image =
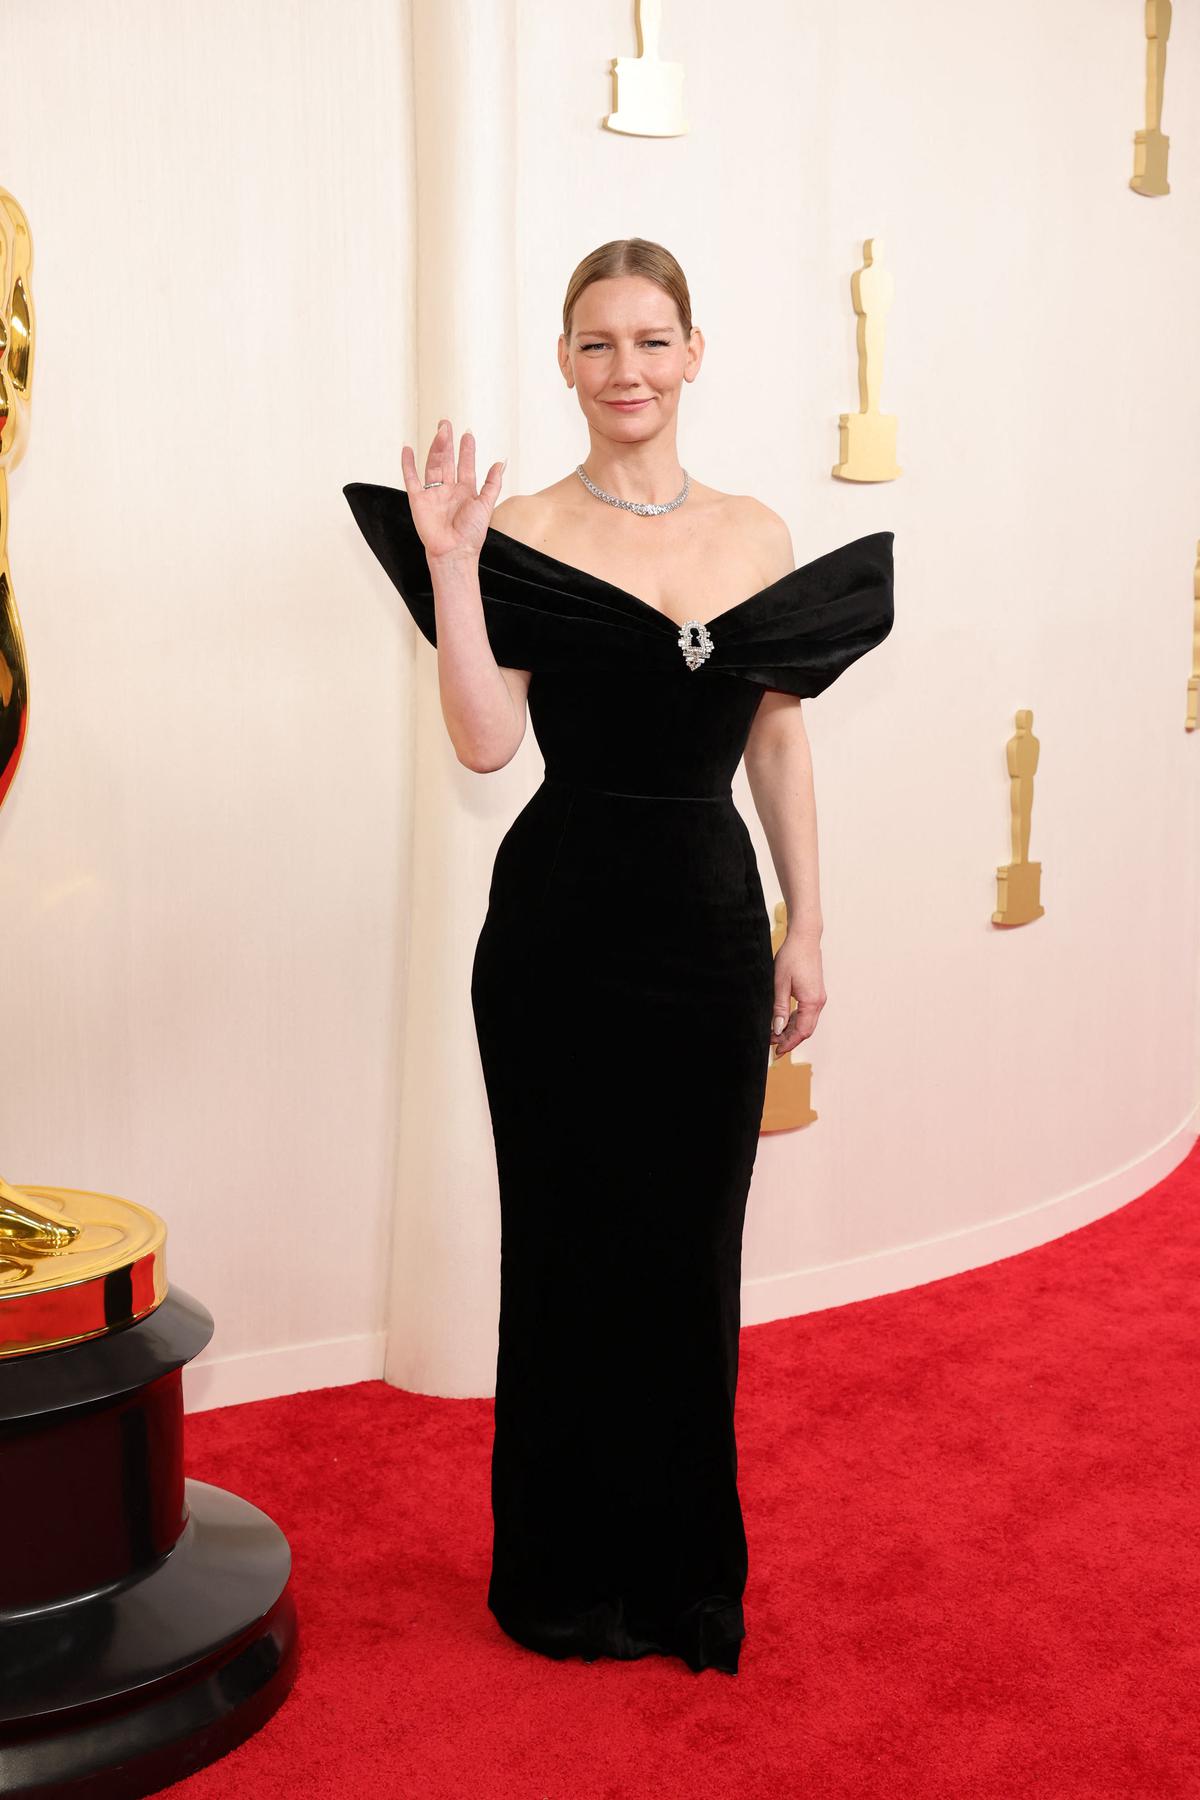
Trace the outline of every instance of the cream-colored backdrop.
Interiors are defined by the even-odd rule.
[[[878,527],[896,531],[897,625],[888,642],[806,710],[817,768],[829,1006],[810,1045],[818,1125],[761,1143],[745,1234],[747,1322],[908,1285],[1041,1242],[1124,1203],[1175,1165],[1197,1135],[1197,740],[1182,730],[1200,488],[1200,345],[1188,326],[1200,277],[1200,30],[1176,9],[1164,104],[1174,194],[1148,202],[1127,189],[1142,101],[1142,7],[1015,3],[948,19],[942,4],[666,8],[663,53],[685,63],[690,136],[658,143],[604,133],[609,57],[633,50],[627,0],[564,13],[548,0],[210,5],[192,12],[132,0],[10,1],[0,18],[6,98],[0,173],[33,222],[39,341],[33,440],[12,485],[11,556],[28,639],[32,695],[29,751],[0,822],[0,930],[7,992],[0,1048],[0,1167],[8,1178],[110,1189],[158,1208],[170,1222],[169,1272],[217,1315],[215,1341],[187,1375],[192,1407],[380,1374],[408,1386],[450,1394],[492,1391],[499,1239],[490,1137],[470,1018],[468,972],[496,844],[542,768],[531,732],[509,769],[483,778],[456,765],[439,719],[434,662],[355,530],[339,489],[350,478],[399,482],[400,443],[427,440],[441,411],[479,432],[481,462],[508,454],[507,491],[532,490],[575,466],[587,441],[553,361],[562,289],[578,257],[617,234],[661,238],[687,268],[708,361],[683,403],[682,460],[700,480],[759,495],[789,519],[798,561]],[[870,234],[883,237],[896,278],[882,400],[900,418],[900,481],[866,488],[832,481],[837,413],[857,404],[849,277]],[[1008,934],[988,924],[1009,832],[1003,746],[1023,705],[1042,743],[1030,853],[1043,861],[1044,920]],[[587,946],[563,973],[564,1031],[586,1028]],[[734,792],[755,832],[769,901],[776,886],[743,776]]]

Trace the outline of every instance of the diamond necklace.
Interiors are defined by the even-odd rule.
[[[714,641],[705,623],[694,618],[681,623],[677,641],[688,669],[694,671],[701,667],[714,648]],[[607,494],[590,481],[580,463],[575,471],[594,496],[616,506],[641,514],[659,515],[674,510],[687,496],[691,482],[685,469],[683,488],[675,499],[666,504],[636,503]]]
[[[677,508],[688,495],[690,483],[688,472],[684,470],[684,482],[680,493],[670,502],[661,504],[632,502],[606,493],[591,481],[580,463],[575,471],[592,494],[608,503],[641,515],[661,515]]]

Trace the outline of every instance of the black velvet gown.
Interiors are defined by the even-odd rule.
[[[678,1655],[692,1668],[738,1669],[748,1552],[738,1493],[734,1417],[739,1341],[742,1230],[769,1069],[773,976],[769,917],[751,838],[730,789],[764,690],[816,696],[892,627],[892,532],[880,530],[827,552],[708,621],[708,644],[629,592],[491,528],[478,567],[489,641],[498,664],[533,671],[527,699],[545,778],[500,841],[472,969],[471,998],[495,1142],[501,1215],[501,1295],[492,1466],[493,1558],[487,1605],[512,1639],[554,1657]],[[428,640],[437,643],[431,578],[405,490],[356,481],[343,489],[358,525]],[[701,656],[690,668],[680,637]]]

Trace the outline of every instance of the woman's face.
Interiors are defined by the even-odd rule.
[[[576,389],[582,410],[595,430],[618,441],[637,442],[652,436],[675,419],[682,382],[696,377],[703,356],[703,336],[695,327],[689,340],[684,337],[674,302],[663,289],[643,276],[605,278],[589,284],[576,302],[570,340],[559,334],[559,361],[565,380]]]

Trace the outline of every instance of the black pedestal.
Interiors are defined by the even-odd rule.
[[[173,1286],[161,1304],[137,1323],[79,1344],[0,1362],[0,1794],[31,1800],[137,1800],[195,1771],[249,1737],[280,1705],[291,1687],[297,1657],[288,1542],[267,1514],[223,1490],[183,1477],[182,1367],[210,1340],[214,1321],[200,1304]]]

